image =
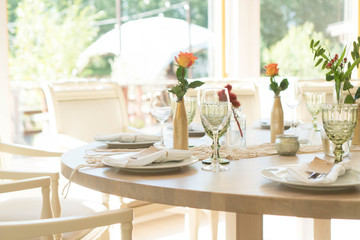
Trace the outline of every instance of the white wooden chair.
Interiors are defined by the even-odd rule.
[[[42,88],[44,92],[50,117],[49,123],[52,134],[57,140],[58,146],[62,149],[71,149],[88,143],[94,141],[94,137],[99,134],[111,134],[129,131],[128,126],[128,115],[126,99],[120,85],[115,82],[90,80],[78,80],[74,81],[68,81],[42,84]],[[142,201],[131,201],[127,206],[127,202],[120,198],[123,206],[130,207],[136,207],[149,204]],[[106,206],[109,206],[109,195],[103,193],[103,201]]]
[[[228,84],[232,84],[232,92],[236,94],[238,100],[241,104],[242,108],[242,111],[246,114],[247,118],[246,123],[247,121],[247,126],[251,126],[255,121],[260,119],[260,104],[257,79],[234,79],[222,78],[218,79],[208,78],[198,79],[207,83],[204,87],[208,86],[212,86],[223,87]]]
[[[100,134],[108,134],[128,131],[128,125],[127,106],[126,99],[120,86],[114,82],[88,81],[68,81],[66,82],[48,83],[42,84],[42,88],[45,94],[47,104],[50,117],[50,129],[54,135],[58,137],[58,142],[66,149],[73,148],[80,145],[93,141],[95,135]]]
[[[0,179],[10,179],[12,181],[0,182],[0,238],[9,240],[14,239],[53,239],[54,236],[57,239],[100,239],[107,229],[106,225],[116,224],[121,223],[121,231],[122,239],[132,239],[132,224],[133,214],[132,209],[107,210],[102,204],[96,204],[77,199],[66,199],[60,202],[58,191],[58,185],[59,173],[53,172],[27,172],[0,170]],[[19,155],[43,157],[59,157],[62,153],[41,150],[14,144],[7,144],[0,141],[0,152]],[[16,191],[29,190],[34,188],[41,188],[42,197],[31,197],[19,195],[13,195],[6,197],[12,192]],[[28,158],[30,162],[32,158]]]

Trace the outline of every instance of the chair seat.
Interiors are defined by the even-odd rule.
[[[41,207],[42,202],[40,198],[30,197],[25,200],[24,198],[18,199],[11,198],[7,199],[0,199],[0,221],[12,221],[29,220],[40,219]],[[78,199],[69,199],[61,200],[62,212],[61,217],[76,216],[84,216],[91,215],[97,212],[106,211],[106,207],[102,204],[90,201],[85,201],[82,199]],[[94,229],[90,229],[67,233],[63,233],[63,239],[80,239],[91,232],[96,236],[100,235],[107,230],[107,226]],[[37,239],[41,239],[39,238],[33,238],[30,240]],[[25,201],[27,204],[23,205]]]

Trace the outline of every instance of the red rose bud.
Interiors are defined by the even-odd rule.
[[[334,63],[335,61],[335,59],[333,59],[332,58],[331,63]]]
[[[217,93],[219,97],[219,100],[222,101],[227,101],[226,94],[225,95],[225,90],[222,90]]]
[[[232,101],[232,103],[233,107],[237,108],[241,106],[241,105],[239,101],[235,100],[236,101]]]
[[[233,93],[229,93],[229,97],[231,102],[235,100],[237,100],[237,98],[235,94]]]
[[[338,54],[335,54],[335,57],[334,57],[336,61],[338,58]]]
[[[232,89],[232,86],[229,84],[228,84],[224,87],[227,88],[228,92],[230,93]]]
[[[347,58],[345,58],[343,60],[345,64],[347,62]]]

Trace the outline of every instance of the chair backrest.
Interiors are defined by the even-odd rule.
[[[208,85],[223,87],[228,84],[232,84],[232,92],[236,94],[237,98],[241,104],[242,108],[242,111],[246,114],[247,118],[246,122],[248,126],[251,126],[254,122],[260,118],[260,104],[256,79],[244,79],[240,80],[230,79],[221,79],[217,81],[213,79],[205,78],[206,79],[199,79],[203,81]]]
[[[114,82],[90,81],[68,81],[70,82],[44,83],[42,87],[45,94],[47,104],[50,115],[50,126],[58,133],[65,134],[83,141],[88,142],[93,141],[94,136],[98,134],[107,134],[128,131],[128,116],[126,99],[120,86]]]
[[[325,92],[326,96],[325,103],[333,103],[333,101],[334,81],[327,81],[323,79],[315,79],[311,80],[299,80],[300,85],[302,89],[303,97],[301,102],[297,109],[297,113],[298,119],[302,121],[303,122],[311,122],[312,118],[311,115],[307,109],[306,105],[305,96],[304,96],[306,92]],[[356,90],[360,85],[360,84],[359,80],[351,80],[351,82],[354,87],[354,88],[350,90],[350,91],[354,97]],[[344,99],[348,93],[349,92],[345,91],[344,90],[343,94]],[[319,114],[318,118],[321,119],[321,114]]]

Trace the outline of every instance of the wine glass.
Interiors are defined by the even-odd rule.
[[[204,129],[208,129],[212,132],[214,145],[213,160],[211,164],[207,166],[202,167],[203,170],[211,171],[216,172],[222,171],[226,171],[230,168],[220,165],[218,159],[218,140],[219,130],[223,129],[226,124],[228,123],[231,116],[231,107],[228,93],[227,89],[223,88],[212,88],[202,90],[200,102],[200,113],[201,121],[204,127]]]
[[[291,110],[291,122],[290,129],[287,131],[290,132],[295,133],[295,117],[296,109],[300,102],[301,102],[302,96],[302,92],[301,87],[296,80],[290,80],[289,83],[288,89],[285,90],[284,93],[283,97],[286,104]]]
[[[343,143],[347,141],[352,135],[357,121],[357,112],[358,104],[322,104],[322,114],[323,126],[327,136],[335,145],[334,153],[335,157],[335,162],[341,162],[344,154],[344,151],[342,147]]]
[[[194,118],[196,113],[197,97],[193,96],[185,96],[183,97],[184,101],[185,109],[187,116],[188,125],[190,125]],[[176,102],[177,98],[176,95],[172,94],[171,95],[171,110],[173,115],[176,111],[176,106],[177,106]]]
[[[164,141],[163,130],[165,121],[168,119],[171,114],[171,105],[168,90],[166,89],[155,89],[151,91],[151,97],[150,101],[151,105],[151,109],[150,111],[153,116],[160,122],[161,126],[161,136],[160,147],[165,147]]]
[[[184,98],[185,102],[184,102],[187,115],[188,125],[190,125],[194,118],[196,113],[197,98],[193,96],[189,96],[191,97],[186,97]]]
[[[317,124],[317,117],[318,115],[321,111],[321,105],[325,103],[326,93],[324,92],[306,92],[305,95],[305,100],[306,106],[312,117],[312,119],[313,129],[316,131],[320,131]]]

